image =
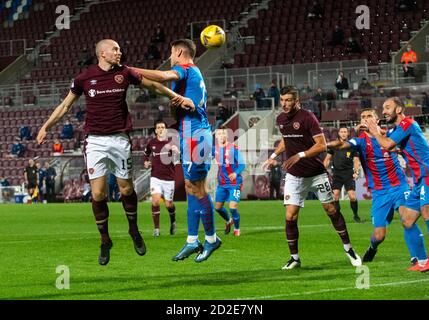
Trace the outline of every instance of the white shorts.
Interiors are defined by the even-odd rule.
[[[150,181],[150,185],[151,195],[156,194],[161,194],[167,202],[168,201],[173,201],[175,188],[175,181],[160,180],[160,179],[153,177],[151,177]]]
[[[131,144],[128,135],[120,133],[122,134],[117,134],[104,136],[90,135],[85,139],[85,152],[84,152],[89,178],[90,180],[105,176],[110,172],[120,179],[128,179],[132,178],[132,161]]]
[[[284,190],[284,205],[293,205],[301,207],[304,207],[304,201],[309,191],[313,191],[321,203],[329,203],[334,201],[333,194],[329,179],[327,173],[325,173],[317,176],[305,178],[301,177],[297,177],[290,174],[286,174]]]

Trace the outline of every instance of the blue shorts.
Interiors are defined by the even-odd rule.
[[[426,205],[429,205],[429,177],[422,177],[413,187],[405,205],[406,207],[415,211],[420,212],[422,207]]]
[[[184,179],[191,181],[199,181],[206,178],[211,167],[213,138],[210,129],[202,129],[192,133],[192,138],[180,137],[180,142],[182,162],[182,166],[184,173]]]
[[[218,186],[216,190],[215,201],[216,202],[222,202],[220,203],[229,202],[240,202],[241,190],[241,186],[225,186],[227,187],[222,186]]]
[[[388,190],[384,190],[380,191],[376,190],[372,191],[372,210],[371,208],[372,223],[375,228],[385,227],[391,223],[395,210],[398,211],[399,207],[405,205],[406,199],[410,191],[409,185],[399,185],[401,186],[394,187]]]

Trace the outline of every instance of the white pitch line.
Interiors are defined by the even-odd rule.
[[[333,292],[345,291],[350,290],[358,290],[364,293],[366,289],[358,289],[355,287],[349,287],[345,288],[326,289],[317,291],[311,291],[295,293],[282,294],[266,296],[257,296],[253,297],[237,298],[233,300],[249,300],[270,299],[283,297],[296,296],[301,296],[319,294]],[[398,282],[384,283],[380,284],[370,285],[370,289],[374,287],[378,287],[393,286],[409,284],[427,282],[429,281],[429,279],[423,279],[419,280],[405,281]]]
[[[258,231],[283,231],[285,226],[265,226],[263,227],[254,227],[244,228],[241,230]],[[79,235],[98,235],[97,231],[91,232],[77,232],[57,233],[53,233],[45,234],[45,236],[56,236]],[[52,239],[40,239],[36,240],[17,240],[1,241],[1,243],[21,243],[43,241],[52,241]],[[33,236],[44,236],[44,234],[33,234],[35,235],[27,234],[3,234],[2,236],[14,237]],[[93,239],[91,238],[79,237],[75,238],[70,237],[64,238],[55,239],[55,241],[63,241],[76,240]],[[321,224],[319,225],[304,225],[298,228],[311,228],[330,227],[330,224]],[[129,237],[122,231],[111,231],[110,234],[124,234],[124,237]],[[182,232],[188,231],[184,228],[178,228],[177,231]],[[150,230],[146,232],[151,232]]]

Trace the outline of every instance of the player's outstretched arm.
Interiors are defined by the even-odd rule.
[[[394,149],[396,147],[396,143],[385,135],[383,133],[374,119],[367,119],[366,122],[368,129],[370,134],[374,136],[381,147],[385,149],[390,150]]]
[[[167,71],[153,70],[139,68],[131,67],[132,70],[140,74],[145,78],[150,80],[162,83],[169,81],[178,81],[179,79],[179,75],[176,71],[172,70]]]
[[[195,110],[195,106],[191,99],[182,96],[176,93],[170,89],[158,82],[149,80],[143,77],[142,81],[141,86],[150,90],[154,92],[159,95],[169,97],[173,105],[176,106],[180,105],[183,109],[193,111]]]
[[[262,165],[262,170],[264,170],[268,169],[272,166],[277,165],[277,161],[275,159],[276,157],[285,151],[285,146],[284,141],[285,140],[281,139],[279,144],[273,153],[270,157],[270,158],[265,161]]]
[[[327,143],[327,148],[330,149],[340,150],[349,148],[351,147],[349,143],[348,142],[344,142],[339,140],[334,140]]]
[[[40,129],[36,139],[38,144],[44,144],[46,136],[46,132],[53,126],[59,122],[66,113],[70,110],[76,100],[77,101],[79,97],[70,91],[66,97],[57,107],[53,112],[49,118]]]

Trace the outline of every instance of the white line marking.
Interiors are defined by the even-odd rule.
[[[49,239],[15,240],[1,241],[1,243],[6,244],[20,243],[39,242],[37,241],[45,242],[58,241],[81,240],[89,240],[94,238],[92,237],[84,237],[84,235],[91,235],[98,236],[97,230],[93,232],[86,231],[88,232],[78,232],[56,233],[52,233],[44,234],[40,233],[36,234],[3,234],[2,237],[13,237],[46,236],[48,237],[53,236],[61,236],[61,238],[55,239]],[[283,231],[285,226],[266,226],[264,227],[253,227],[245,228],[245,230],[252,231]],[[299,227],[300,229],[305,228],[312,228],[331,227],[331,224],[322,224],[318,225],[304,225]],[[119,235],[123,234],[125,239],[129,237],[125,231],[111,231],[108,233]],[[153,232],[150,230],[143,229],[143,237],[147,233]],[[184,228],[178,228],[177,231],[180,232],[184,232],[188,230]],[[66,237],[69,235],[82,235],[82,237]],[[147,239],[149,237],[146,235]]]
[[[313,291],[301,292],[295,293],[281,294],[266,296],[259,296],[239,298],[233,300],[248,300],[269,299],[293,296],[299,296],[319,294],[333,292],[345,291],[350,290],[358,290],[365,293],[365,289],[358,289],[355,287],[349,287],[345,288],[327,289],[317,291]],[[405,281],[378,284],[370,285],[370,288],[377,287],[394,286],[408,284],[428,282],[429,279],[423,279],[419,280]]]

